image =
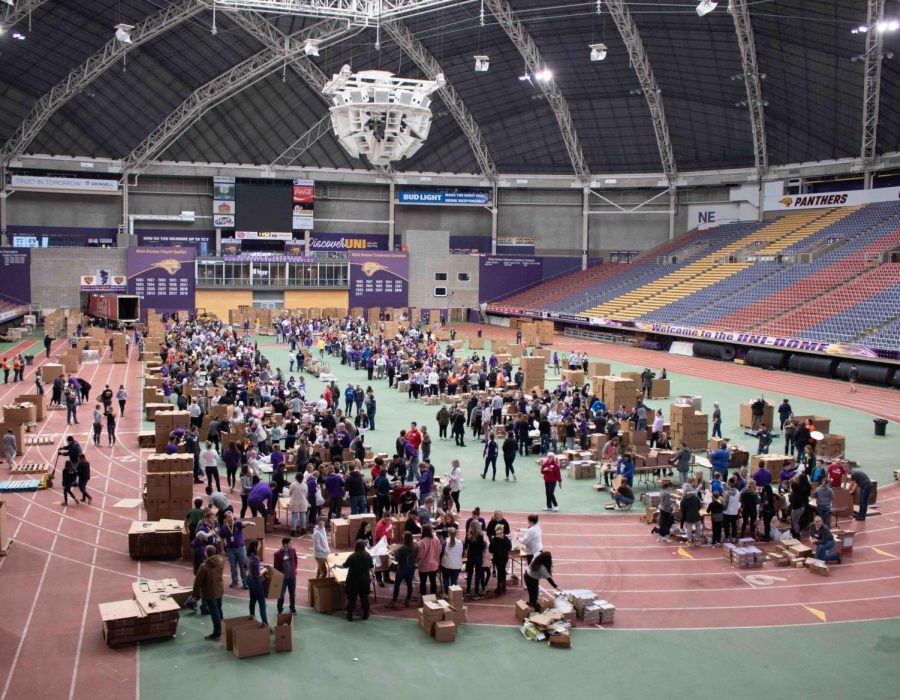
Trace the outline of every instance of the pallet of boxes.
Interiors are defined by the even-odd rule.
[[[127,363],[127,347],[125,334],[121,333],[114,333],[111,337],[112,349],[111,354],[113,363],[119,364],[123,363]]]
[[[629,410],[634,404],[636,385],[634,380],[623,376],[605,376],[601,377],[594,377],[592,383],[596,393],[602,381],[602,400],[606,405],[608,411],[613,412],[621,406],[626,406]]]
[[[0,435],[6,435],[11,430],[16,440],[16,455],[22,456],[25,445],[25,434],[36,421],[37,409],[35,403],[24,403],[9,404],[2,407],[2,423],[0,423]]]
[[[165,455],[158,454],[147,457],[147,473],[145,477],[144,506],[149,520],[174,519],[183,520],[192,506],[193,488],[193,456],[184,454]]]
[[[670,406],[671,441],[678,446],[683,440],[691,451],[707,449],[708,422],[709,418],[708,414],[698,411],[693,405],[684,403],[677,403]]]
[[[736,544],[732,543],[725,543],[723,547],[723,553],[733,567],[743,569],[757,569],[762,568],[766,559],[766,554],[754,545],[754,538],[741,538]]]
[[[527,392],[536,387],[539,394],[543,392],[545,381],[545,358],[541,356],[520,357],[520,367],[523,373],[523,386]]]
[[[180,609],[190,595],[191,587],[181,586],[175,578],[156,581],[139,581],[132,584],[132,599],[99,604],[103,636],[108,646],[113,647],[125,644],[151,640],[171,638],[175,636],[180,615]]]
[[[177,429],[181,429],[188,433],[190,426],[190,415],[188,411],[169,410],[165,411],[160,411],[155,414],[154,427],[155,436],[154,445],[156,453],[164,453],[168,443],[170,435]],[[191,461],[191,472],[193,469],[193,461]]]
[[[458,586],[452,586],[448,588],[446,600],[439,600],[433,595],[427,595],[423,597],[423,607],[418,609],[419,626],[438,642],[455,642],[459,624],[467,622],[467,608],[464,604],[462,587]]]

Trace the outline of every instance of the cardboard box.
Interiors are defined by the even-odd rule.
[[[455,585],[457,586],[449,586],[447,593],[448,601],[451,607],[455,609],[459,609],[463,607],[464,603],[464,596],[462,586]]]
[[[523,621],[528,618],[531,614],[535,612],[533,608],[525,600],[518,600],[515,607],[516,620]]]
[[[548,643],[550,647],[567,648],[571,648],[571,635],[567,632],[565,633],[550,634],[548,637]]]
[[[418,621],[421,628],[430,636],[432,636],[434,632],[435,621],[425,615],[423,608],[418,608]]]
[[[458,608],[452,607],[444,612],[444,621],[451,621],[459,625],[467,622],[467,606],[462,606]]]
[[[244,625],[257,624],[256,617],[249,616],[244,616],[228,618],[223,618],[221,622],[222,636],[223,645],[226,650],[232,650],[234,641],[234,630],[238,627]]]
[[[457,630],[457,626],[455,622],[443,620],[445,621],[434,622],[434,633],[435,641],[443,643],[455,641]]]
[[[293,615],[288,613],[278,613],[274,632],[275,648],[276,652],[287,652],[292,651],[293,624]]]
[[[233,653],[238,658],[248,658],[271,653],[269,626],[258,621],[253,624],[239,625],[232,630],[233,638]]]
[[[279,571],[270,565],[263,565],[264,585],[265,597],[268,599],[273,598],[277,598],[282,588],[284,581],[284,575]]]
[[[342,518],[335,518],[330,521],[331,532],[333,544],[335,548],[346,548],[350,547],[350,524],[349,520]]]
[[[334,579],[327,579],[328,583],[316,587],[314,595],[314,606],[317,611],[321,613],[325,613],[345,610],[347,604],[343,586]]]

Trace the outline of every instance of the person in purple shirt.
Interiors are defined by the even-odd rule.
[[[230,565],[231,579],[230,588],[238,588],[238,570],[244,590],[249,590],[248,575],[248,565],[243,528],[243,520],[235,519],[233,511],[225,511],[223,522],[219,530],[219,535],[225,547],[225,551]]]
[[[430,461],[425,459],[420,466],[421,470],[421,474],[417,482],[419,490],[419,498],[420,502],[424,502],[425,498],[431,495],[433,489],[434,475],[434,468]]]
[[[326,492],[328,496],[329,513],[328,516],[329,520],[333,518],[340,518],[344,492],[344,485],[343,480],[340,474],[336,472],[331,472],[325,479]]]
[[[306,478],[306,483],[308,491],[307,498],[310,509],[310,522],[314,522],[318,516],[319,508],[316,499],[317,494],[319,491],[318,480],[317,482],[318,472],[313,471]]]
[[[766,485],[771,484],[772,478],[771,474],[764,466],[760,466],[760,468],[753,474],[752,479],[760,490]]]
[[[275,487],[276,494],[281,494],[285,486],[284,473],[285,455],[281,452],[279,442],[273,443],[272,451],[270,458],[272,468],[273,480]]]
[[[253,475],[253,486],[248,495],[248,505],[254,517],[260,516],[265,520],[268,515],[268,507],[272,492],[270,484],[261,481],[258,475]]]
[[[171,436],[164,452],[168,455],[177,454],[178,452],[178,448],[177,439],[173,436]]]

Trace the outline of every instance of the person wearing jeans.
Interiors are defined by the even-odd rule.
[[[417,547],[417,562],[419,570],[420,588],[420,595],[424,596],[426,592],[426,584],[430,582],[432,595],[437,593],[437,582],[436,578],[441,556],[441,543],[433,534],[432,525],[423,525],[422,530],[422,535]]]
[[[821,516],[817,515],[814,519],[813,523],[810,527],[810,536],[811,542],[816,548],[816,558],[823,561],[836,561],[841,564],[841,557],[839,553],[832,551],[835,546],[836,542],[832,532],[824,522]]]
[[[289,593],[289,608],[291,613],[296,613],[296,580],[298,561],[296,550],[292,546],[292,541],[290,537],[283,537],[282,546],[274,555],[274,568],[282,573],[284,580],[277,601],[277,613],[282,613],[284,605],[285,593]]]
[[[223,522],[219,530],[219,535],[225,547],[225,552],[230,565],[231,582],[230,588],[238,588],[238,573],[240,573],[241,582],[245,590],[249,589],[248,578],[248,566],[243,529],[244,525],[240,519],[235,519],[233,510],[225,510],[223,518]]]
[[[260,619],[264,624],[268,624],[266,607],[266,603],[264,585],[261,568],[261,562],[259,556],[259,540],[253,540],[248,547],[249,565],[249,571],[247,580],[249,592],[249,612],[251,616],[255,616],[255,609],[257,604],[259,605],[260,615]]]
[[[403,544],[395,553],[397,567],[395,573],[393,593],[389,607],[395,607],[399,596],[401,584],[406,583],[406,598],[404,604],[407,608],[412,600],[414,576],[416,567],[417,551],[411,532],[405,532],[403,536]]]
[[[217,640],[221,639],[222,599],[224,592],[223,578],[224,558],[216,553],[217,549],[215,545],[207,545],[205,549],[206,559],[199,567],[195,576],[192,599],[202,599],[203,605],[209,612],[213,626],[213,632],[204,638],[208,640]]]

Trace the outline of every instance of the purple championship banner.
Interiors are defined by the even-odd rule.
[[[322,251],[382,250],[387,250],[388,236],[380,234],[349,234],[311,233],[310,238],[309,252]]]
[[[366,308],[379,307],[408,307],[408,296],[409,262],[408,253],[380,251],[358,252],[350,252],[350,273],[349,306]]]
[[[0,248],[0,297],[17,304],[31,304],[31,276],[30,261],[31,251],[27,248],[5,248]]]
[[[128,292],[141,298],[141,317],[146,319],[146,310],[151,309],[163,313],[192,311],[195,306],[195,264],[196,250],[192,247],[136,247],[128,249],[127,262]]]
[[[543,278],[543,260],[531,257],[481,256],[479,262],[479,302],[484,303],[506,296],[540,282]]]

